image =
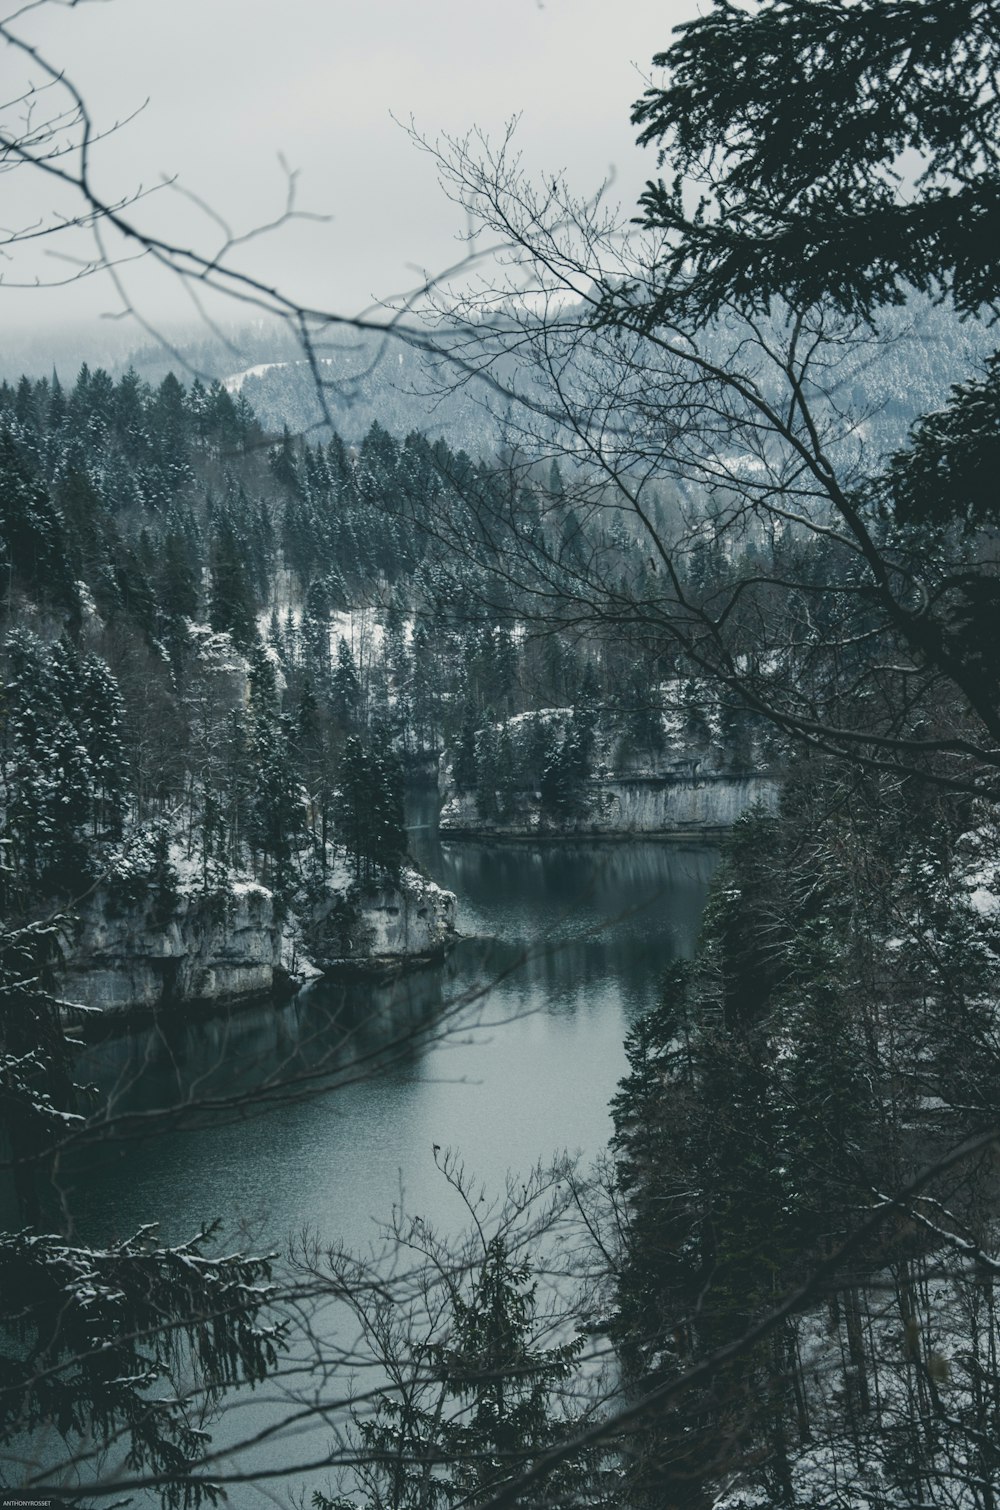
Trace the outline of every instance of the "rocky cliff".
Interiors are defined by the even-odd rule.
[[[769,809],[776,807],[780,783],[774,777],[718,772],[703,775],[671,774],[620,777],[608,775],[591,780],[582,795],[578,814],[557,817],[547,814],[532,794],[518,794],[506,815],[483,818],[472,793],[457,793],[446,769],[442,783],[443,807],[439,823],[441,834],[497,837],[654,835],[714,839],[729,829],[743,811],[759,802]]]
[[[443,953],[454,933],[455,897],[414,872],[405,870],[396,885],[388,885],[365,897],[346,889],[332,889],[306,913],[283,914],[268,888],[245,880],[208,894],[182,888],[158,893],[153,887],[140,901],[122,901],[110,887],[99,887],[76,912],[66,944],[60,995],[108,1013],[154,1013],[168,1007],[232,1004],[294,989],[305,980],[342,968],[380,970],[417,963]]]
[[[309,957],[324,973],[346,969],[383,971],[437,958],[446,950],[455,933],[456,896],[414,871],[403,871],[397,882],[363,895],[352,892],[333,894],[315,907],[303,926],[303,943]]]
[[[248,883],[232,887],[227,893],[179,893],[129,905],[119,902],[111,889],[99,888],[76,913],[65,956],[66,964],[61,990],[65,997],[105,1011],[154,1011],[165,1005],[183,1002],[211,1003],[243,1000],[272,991],[282,979],[282,931],[276,922],[273,896],[266,888]]]
[[[437,780],[442,801],[440,832],[457,836],[548,837],[652,835],[701,838],[722,836],[748,807],[759,803],[770,809],[777,805],[781,773],[766,731],[717,706],[694,682],[673,680],[649,691],[650,707],[638,721],[635,713],[609,705],[539,709],[473,731],[464,727],[455,748],[443,752]]]

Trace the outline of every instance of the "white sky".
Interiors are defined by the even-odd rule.
[[[690,0],[482,0],[124,0],[87,0],[73,8],[47,0],[17,21],[16,29],[79,84],[97,124],[107,126],[149,101],[141,115],[98,148],[98,185],[112,196],[173,174],[241,231],[273,217],[284,201],[279,152],[299,174],[299,207],[332,215],[329,224],[287,227],[245,253],[245,266],[320,305],[348,314],[415,282],[414,268],[435,270],[455,260],[460,217],[438,189],[434,167],[391,119],[410,120],[428,137],[480,127],[495,138],[513,113],[523,114],[517,137],[532,171],[565,169],[573,188],[588,193],[613,169],[618,197],[631,206],[646,176],[655,173],[655,155],[637,150],[628,114],[655,52],[669,44],[671,27],[695,11]],[[102,279],[60,291],[13,288],[11,282],[64,269],[37,244],[30,258],[6,263],[0,308],[6,328],[49,327],[115,309],[115,295]],[[151,224],[214,251],[218,232],[174,191],[165,190],[136,213]],[[4,226],[52,211],[52,186],[21,169],[4,177]],[[157,321],[191,313],[175,290],[132,269],[132,289],[141,308]],[[21,87],[25,66],[7,49],[2,58],[4,95],[9,99]]]

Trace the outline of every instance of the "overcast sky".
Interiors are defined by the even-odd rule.
[[[107,195],[119,194],[171,174],[241,230],[271,219],[285,198],[279,154],[299,173],[299,206],[332,216],[328,224],[287,227],[245,254],[246,265],[305,299],[347,314],[414,282],[413,266],[431,271],[455,259],[460,218],[437,188],[435,169],[391,119],[410,120],[428,137],[480,127],[495,138],[512,115],[521,113],[518,140],[531,170],[564,170],[579,192],[591,192],[611,170],[622,202],[632,204],[656,157],[635,147],[629,107],[642,90],[653,53],[669,43],[671,27],[695,9],[689,0],[482,0],[111,0],[93,0],[73,8],[47,2],[22,18],[16,28],[78,83],[101,127],[143,106],[141,114],[99,147],[98,182]],[[0,294],[7,329],[73,320],[115,308],[115,297],[105,282],[58,291],[7,290]],[[213,250],[218,231],[175,192],[164,191],[138,212],[155,225]],[[5,224],[53,209],[52,189],[22,172],[5,177]],[[178,318],[188,311],[176,292],[131,270],[138,303],[153,319]],[[7,265],[6,281],[35,272],[60,273],[62,263],[33,261]],[[5,84],[19,84],[17,60],[7,54]]]

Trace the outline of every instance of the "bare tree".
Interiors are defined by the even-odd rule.
[[[721,300],[710,322],[677,311],[660,318],[658,304],[668,243],[653,231],[637,231],[597,201],[580,202],[559,181],[537,188],[522,175],[511,135],[496,148],[475,136],[432,146],[446,189],[486,236],[506,243],[489,283],[438,292],[432,332],[439,350],[492,379],[504,398],[496,408],[511,460],[513,501],[518,477],[543,458],[563,461],[571,481],[566,497],[550,497],[548,529],[532,535],[513,502],[481,526],[498,577],[523,597],[528,620],[605,630],[671,646],[727,696],[809,746],[902,773],[918,772],[968,792],[994,792],[997,736],[995,677],[971,645],[995,592],[992,521],[938,531],[932,544],[914,506],[905,518],[896,500],[914,486],[930,437],[924,427],[907,453],[905,433],[881,427],[881,444],[900,453],[893,467],[867,436],[877,415],[853,402],[867,365],[888,357],[904,367],[907,337],[902,321],[882,316],[882,329],[821,302],[799,309],[776,300],[764,311]],[[566,550],[568,507],[582,528],[577,551]],[[463,537],[441,520],[441,536],[461,551]],[[952,427],[962,425],[961,403],[954,401]]]
[[[996,659],[982,644],[996,607],[995,519],[988,510],[934,520],[920,463],[946,460],[971,437],[965,396],[955,400],[945,435],[926,425],[892,468],[863,445],[866,416],[852,408],[847,391],[872,346],[873,300],[809,299],[782,280],[769,287],[766,307],[727,286],[707,309],[662,296],[678,226],[658,223],[653,195],[645,232],[622,224],[601,201],[575,202],[558,181],[535,190],[521,175],[509,137],[496,152],[477,138],[447,144],[438,154],[447,189],[482,229],[459,269],[401,300],[396,310],[350,320],[308,306],[240,271],[231,259],[242,239],[225,229],[221,249],[206,255],[143,232],[135,197],[109,203],[95,191],[90,158],[100,137],[84,100],[59,69],[18,37],[16,14],[0,25],[0,38],[37,68],[57,105],[35,120],[36,89],[13,103],[22,121],[4,137],[5,161],[78,196],[71,227],[95,234],[96,256],[73,276],[115,267],[112,233],[179,276],[289,321],[322,393],[316,334],[337,324],[407,336],[465,379],[479,378],[504,412],[511,485],[501,505],[480,503],[474,538],[467,518],[431,522],[443,541],[485,564],[484,592],[514,593],[525,621],[667,644],[737,703],[814,750],[901,778],[924,777],[954,793],[994,797],[999,756]],[[245,1436],[240,1446],[276,1452],[270,1467],[226,1466],[236,1449],[184,1440],[184,1462],[101,1469],[102,1496],[144,1486],[194,1497],[216,1483],[271,1479],[338,1461],[359,1464],[375,1479],[401,1462],[347,1440],[333,1452],[279,1459],[275,1448],[308,1422],[338,1423],[359,1401],[343,1383],[355,1354],[332,1348],[311,1307],[346,1297],[402,1407],[443,1419],[448,1404],[440,1367],[425,1368],[421,1348],[447,1346],[455,1296],[483,1259],[484,1231],[474,1255],[454,1255],[411,1225],[391,1230],[390,1265],[415,1248],[421,1261],[386,1281],[343,1255],[310,1253],[296,1280],[263,1298],[317,1344],[305,1362],[292,1358],[275,1425]],[[652,1411],[700,1389],[793,1317],[851,1286],[854,1261],[873,1246],[891,1254],[901,1220],[927,1230],[972,1273],[993,1271],[994,1257],[953,1218],[936,1216],[927,1189],[996,1144],[992,1123],[936,1158],[897,1192],[878,1192],[845,1241],[731,1340],[637,1400],[587,1405],[587,1419],[554,1442],[522,1444],[501,1483],[479,1481],[466,1497],[492,1507],[532,1500],[573,1457],[627,1438]],[[552,488],[545,517],[532,522],[518,508],[518,481],[540,457],[567,462],[569,497]],[[287,1079],[194,1110],[232,1116],[290,1092]],[[230,1313],[220,1304],[187,1311],[179,1329],[196,1333]],[[414,1447],[405,1467],[419,1476],[447,1464]],[[22,1154],[19,1163],[50,1157],[91,1127]],[[240,1376],[259,1377],[264,1334],[255,1334]],[[211,1377],[188,1392],[192,1414],[219,1386]],[[50,224],[12,231],[12,245],[64,229]],[[996,387],[984,378],[972,394],[992,415]],[[22,1379],[20,1401],[66,1360]],[[113,1452],[125,1438],[117,1422],[98,1447]],[[469,288],[469,260],[488,266],[484,282]],[[128,1118],[107,1120],[99,1135],[128,1133]],[[383,1377],[367,1391],[376,1407],[387,1395]],[[136,1346],[147,1338],[140,1320],[127,1335]],[[430,306],[423,324],[410,318],[418,304]],[[27,994],[23,970],[9,988]],[[68,1468],[91,1468],[88,1451]]]

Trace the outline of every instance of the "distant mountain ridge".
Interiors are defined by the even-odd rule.
[[[280,324],[261,321],[213,334],[201,327],[167,334],[170,344],[136,344],[133,331],[104,327],[96,343],[92,331],[9,339],[0,358],[0,377],[49,376],[55,368],[65,384],[72,381],[84,359],[92,369],[103,365],[116,377],[132,368],[155,387],[171,371],[187,383],[197,376],[245,394],[265,431],[301,433],[313,442],[329,440],[333,429],[350,445],[358,445],[375,421],[400,438],[415,430],[432,440],[444,437],[451,448],[487,459],[496,453],[503,435],[502,396],[474,377],[451,381],[445,362],[391,335],[344,330],[317,342],[317,356],[324,385],[324,402],[318,397],[313,370],[290,330]],[[861,433],[869,453],[883,454],[914,419],[941,406],[951,385],[972,373],[997,344],[988,327],[960,319],[951,308],[914,298],[905,309],[885,311],[880,328],[891,337],[839,376],[838,400],[868,415]],[[705,335],[707,352],[725,349],[723,330]],[[523,365],[516,375],[524,382]]]

